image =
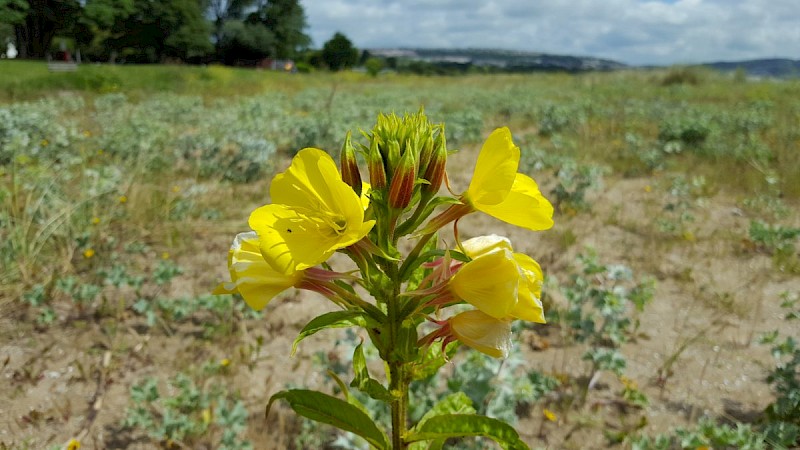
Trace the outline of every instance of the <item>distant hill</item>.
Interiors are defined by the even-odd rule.
[[[412,49],[368,49],[370,54],[378,57],[403,59],[450,66],[457,65],[493,68],[503,71],[561,71],[572,72],[616,70],[628,67],[624,64],[616,61],[591,57],[585,57],[507,50],[481,49]]]
[[[784,78],[789,77],[796,77],[800,76],[800,60],[782,59],[759,59],[753,60],[727,62],[715,62],[702,64],[702,66],[709,67],[721,71],[734,71],[740,68],[747,72],[748,75],[755,76]]]

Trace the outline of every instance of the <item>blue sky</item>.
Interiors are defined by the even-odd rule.
[[[313,42],[318,48],[337,31],[343,32],[360,48],[407,47],[448,48],[497,48],[609,58],[631,64],[674,64],[776,57],[800,59],[800,0],[404,0],[300,0],[306,11]]]

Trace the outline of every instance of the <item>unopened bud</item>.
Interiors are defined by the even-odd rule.
[[[351,134],[348,130],[340,155],[341,176],[343,181],[353,188],[356,194],[360,196],[362,188],[362,182],[355,154],[355,149],[352,145],[351,140]]]
[[[399,209],[404,209],[410,204],[417,176],[417,167],[414,152],[407,151],[402,156],[394,172],[389,193],[389,204],[392,208]]]
[[[428,135],[425,140],[420,150],[419,165],[420,176],[422,177],[431,159],[433,153],[434,145],[433,137],[430,135]]]
[[[384,166],[383,159],[379,150],[378,143],[378,138],[373,138],[369,151],[367,155],[367,164],[370,178],[370,182],[372,189],[377,190],[384,189],[387,185],[386,172]]]
[[[388,163],[387,168],[387,174],[393,174],[398,166],[401,158],[401,153],[399,141],[391,140],[385,143],[386,150],[385,159]]]
[[[419,169],[424,171],[422,178],[430,183],[422,186],[422,192],[426,194],[434,194],[438,192],[443,180],[446,168],[447,151],[444,130],[442,130],[437,139],[436,143],[433,147],[432,153],[426,167]]]

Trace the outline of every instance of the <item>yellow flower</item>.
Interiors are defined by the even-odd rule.
[[[69,450],[76,450],[80,449],[81,445],[79,440],[72,438],[67,444],[66,449]]]
[[[517,172],[520,156],[520,150],[513,142],[509,129],[504,127],[494,131],[485,142],[480,152],[468,190],[462,196],[462,200],[474,209],[511,224],[533,230],[550,229],[553,225],[553,207],[547,199],[542,196],[535,181],[526,175]]]
[[[231,364],[231,360],[227,358],[223,358],[220,362],[220,366],[225,367],[227,367]]]
[[[164,260],[168,260],[170,258],[170,254],[169,253],[165,251],[166,252],[162,252],[161,258]]]
[[[93,248],[89,248],[85,250],[84,249],[83,254],[84,258],[88,259],[92,258],[95,254],[95,250],[91,249]]]
[[[259,236],[261,252],[264,258],[273,269],[288,275],[300,270],[312,267],[328,259],[335,251],[351,245],[362,239],[374,225],[375,221],[364,221],[364,207],[361,199],[350,186],[343,182],[333,159],[322,150],[307,148],[298,152],[287,171],[275,176],[270,187],[270,195],[274,203],[260,207],[251,214],[249,223]]]
[[[509,250],[505,249],[497,249],[480,256],[463,265],[450,279],[448,284],[452,292],[459,298],[469,303],[488,315],[497,319],[509,317],[512,311],[516,308],[520,274],[517,264]]]
[[[464,344],[487,355],[497,358],[503,358],[507,357],[511,347],[511,320],[494,318],[478,310],[469,310],[456,315],[449,319],[449,325],[453,336]]]
[[[40,143],[41,146],[45,147],[49,145],[49,141],[46,139],[42,139]]]
[[[91,131],[87,130],[86,130],[84,131],[83,132],[83,136],[88,138],[89,137],[93,136],[92,135]]]
[[[100,218],[96,217],[94,217],[91,219],[91,223],[95,225],[99,224],[101,222]]]
[[[127,196],[123,195],[121,196],[119,196],[118,199],[119,203],[123,204],[127,203],[128,199]]]
[[[546,408],[543,409],[543,414],[544,416],[548,421],[555,422],[558,420],[557,415],[552,411]]]
[[[275,271],[264,259],[259,248],[259,239],[255,232],[246,232],[237,235],[229,252],[229,267],[231,282],[221,284],[214,289],[213,294],[218,295],[239,293],[250,307],[256,310],[261,310],[268,304],[271,299],[280,293],[298,284],[303,279],[303,272],[297,271],[287,274]]]
[[[518,281],[516,303],[508,312],[511,317],[539,323],[545,323],[543,307],[541,301],[541,287],[543,280],[543,275],[539,264],[529,256],[523,253],[513,252],[511,257],[516,266],[519,277]],[[476,261],[493,252],[502,251],[512,252],[513,248],[509,239],[496,235],[489,235],[472,238],[462,243],[462,247],[469,257]],[[466,301],[481,309],[478,305],[462,297]],[[491,315],[492,312],[484,311]]]

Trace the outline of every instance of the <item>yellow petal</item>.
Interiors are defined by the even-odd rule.
[[[467,192],[467,196],[471,202],[489,205],[497,204],[503,201],[511,188],[518,168],[520,156],[520,150],[513,142],[510,130],[504,127],[494,131],[485,142],[479,154],[471,181]]]
[[[539,264],[529,256],[522,253],[514,253],[514,259],[518,264],[522,277],[519,285],[518,294],[518,302],[509,314],[513,317],[537,323],[546,323],[544,316],[543,306],[541,302],[541,286],[543,279],[543,275]]]
[[[302,278],[303,274],[299,271],[287,274],[274,270],[264,259],[260,250],[260,240],[255,232],[237,234],[229,254],[229,268],[231,276],[231,283],[221,283],[214,291],[215,295],[238,292],[249,306],[257,311],[263,309],[271,299],[283,291],[297,284]]]
[[[511,347],[511,321],[507,319],[497,319],[477,310],[471,310],[460,313],[449,320],[453,334],[459,341],[472,348],[495,358],[503,358],[507,357]]]
[[[449,284],[452,291],[459,299],[466,301],[485,313],[498,319],[508,317],[517,302],[518,286],[520,278],[520,273],[510,251],[503,249],[499,249],[481,256],[463,265],[450,280]]]
[[[374,225],[374,221],[364,222],[364,200],[355,194],[352,188],[342,181],[336,165],[328,154],[320,150],[308,148],[298,152],[288,170],[278,175],[273,179],[270,190],[274,203],[257,209],[251,214],[250,225],[259,235],[262,253],[269,264],[276,270],[288,274],[295,270],[302,270],[319,264],[327,259],[337,250],[351,245],[364,237]]]
[[[506,249],[510,251],[513,250],[510,240],[505,237],[493,234],[492,235],[480,236],[472,238],[462,242],[462,247],[468,257],[474,259],[482,255],[490,252],[496,249]]]
[[[502,202],[493,205],[484,203],[472,202],[473,207],[478,210],[505,222],[535,231],[548,229],[553,226],[553,207],[547,199],[541,194],[535,181],[526,175],[517,173],[511,190]]]

